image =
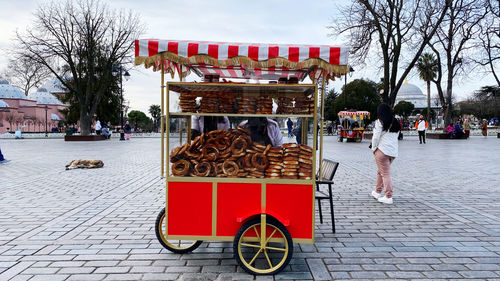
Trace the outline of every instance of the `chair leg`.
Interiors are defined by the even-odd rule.
[[[319,199],[317,199],[318,203],[318,207],[320,218],[320,222],[322,225],[323,221],[322,211],[321,204],[321,200]]]
[[[333,198],[331,185],[329,183],[329,194],[330,208],[331,214],[332,226],[332,230],[334,234],[336,232],[335,225],[334,209],[333,204]]]

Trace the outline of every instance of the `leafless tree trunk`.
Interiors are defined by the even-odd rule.
[[[488,12],[487,0],[457,0],[452,3],[446,15],[433,40],[429,44],[431,48],[435,53],[439,62],[438,73],[438,77],[435,82],[437,86],[445,117],[444,118],[445,126],[451,122],[451,116],[453,108],[453,84],[454,78],[458,75],[467,75],[467,70],[471,69],[473,60],[466,57],[467,53],[472,51],[477,45],[476,39],[480,32],[480,23],[486,16]],[[441,88],[441,78],[446,70],[446,97]],[[442,62],[439,53],[444,53],[446,61],[444,65]]]
[[[88,135],[91,131],[89,120],[94,116],[97,107],[103,96],[108,90],[113,82],[112,75],[112,65],[132,62],[132,52],[134,45],[134,39],[138,38],[143,29],[137,16],[131,13],[118,12],[110,9],[98,0],[68,0],[62,3],[55,1],[45,5],[41,5],[35,13],[35,19],[32,27],[27,30],[25,34],[18,34],[18,55],[23,56],[34,63],[38,63],[45,66],[53,75],[57,77],[68,91],[76,96],[81,107],[80,115],[81,135]]]
[[[426,81],[427,91],[427,120],[429,128],[429,130],[432,130],[431,110],[430,101],[431,101],[430,92],[430,81]]]
[[[336,34],[347,34],[355,64],[364,64],[367,57],[373,55],[379,55],[383,70],[383,91],[382,96],[383,102],[393,106],[398,92],[405,79],[416,63],[426,45],[434,35],[445,14],[452,0],[359,0],[352,2],[352,6],[341,11],[343,16],[335,20],[333,25],[329,27]],[[403,69],[402,74],[398,74],[399,69]]]

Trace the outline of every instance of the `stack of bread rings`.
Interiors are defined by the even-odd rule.
[[[294,115],[295,114],[309,114],[314,112],[314,103],[312,97],[309,97],[301,96],[299,97],[295,97],[295,102],[293,110]],[[312,112],[311,110],[312,107]]]
[[[283,160],[284,168],[282,171],[282,178],[292,179],[296,179],[298,178],[298,174],[299,162],[298,163],[300,149],[298,144],[292,143],[286,143],[288,144],[283,144],[284,153],[283,154]]]
[[[216,93],[204,93],[200,102],[200,113],[218,113],[219,111],[219,101],[218,94]]]
[[[236,113],[235,106],[236,102],[235,95],[232,93],[220,93],[219,104],[219,113]]]
[[[277,110],[277,114],[292,114],[293,112],[293,103],[292,105],[293,100],[292,98],[286,97],[279,97],[278,100],[277,104],[278,106]]]
[[[281,147],[271,147],[267,155],[269,161],[269,165],[266,170],[265,173],[265,177],[268,178],[281,178],[281,173],[283,169],[283,151]]]
[[[300,146],[296,144],[285,144],[281,147],[271,148],[271,145],[265,146],[252,141],[248,130],[239,127],[236,129],[212,131],[197,137],[191,142],[175,148],[170,153],[170,162],[173,163],[171,168],[173,176],[212,177],[270,178],[276,179],[280,178],[295,179],[301,178],[310,179],[312,174],[312,149],[307,146]]]
[[[262,114],[272,114],[273,105],[273,101],[271,97],[267,96],[259,96],[258,100],[257,109],[257,113]]]
[[[238,101],[238,112],[236,113],[243,114],[255,114],[256,112],[257,97],[255,96],[242,96]]]
[[[188,93],[181,93],[179,97],[179,105],[181,109],[181,112],[196,112],[196,94]]]
[[[299,168],[298,173],[299,179],[305,179],[307,180],[312,179],[312,156],[313,156],[312,152],[312,148],[306,145],[299,145],[300,150],[299,151],[299,159],[298,157],[299,164]]]

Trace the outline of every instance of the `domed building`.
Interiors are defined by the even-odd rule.
[[[45,131],[45,125],[49,128],[57,127],[59,121],[63,119],[63,115],[59,111],[68,107],[45,89],[41,88],[36,92],[31,94],[27,97],[19,88],[13,86],[5,79],[0,79],[0,109],[0,134],[17,130],[21,130],[24,132],[40,132]]]
[[[418,86],[409,83],[405,81],[398,92],[395,102],[395,105],[401,101],[411,102],[414,106],[416,111],[420,111],[427,108],[427,95],[422,92]],[[435,104],[434,100],[431,100],[431,109],[437,110],[441,108],[441,106]]]

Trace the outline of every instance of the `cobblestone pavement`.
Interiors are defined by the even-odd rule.
[[[290,265],[279,275],[254,277],[243,272],[233,257],[232,243],[205,243],[193,253],[181,255],[171,253],[161,247],[154,234],[154,221],[164,202],[164,187],[159,175],[159,139],[134,139],[130,142],[108,141],[89,143],[67,143],[61,140],[2,140],[0,145],[5,156],[13,161],[0,166],[0,280],[267,280],[394,279],[443,280],[457,279],[500,280],[500,181],[498,172],[500,167],[500,139],[476,137],[466,140],[428,140],[428,144],[420,145],[414,136],[400,142],[400,155],[393,164],[394,206],[381,205],[368,195],[375,183],[375,165],[367,143],[337,143],[335,137],[325,137],[326,157],[342,163],[335,177],[335,208],[337,233],[331,234],[331,221],[316,226],[316,241],[315,245],[297,244]],[[72,159],[103,159],[105,165],[103,169],[65,171],[64,166]]]

